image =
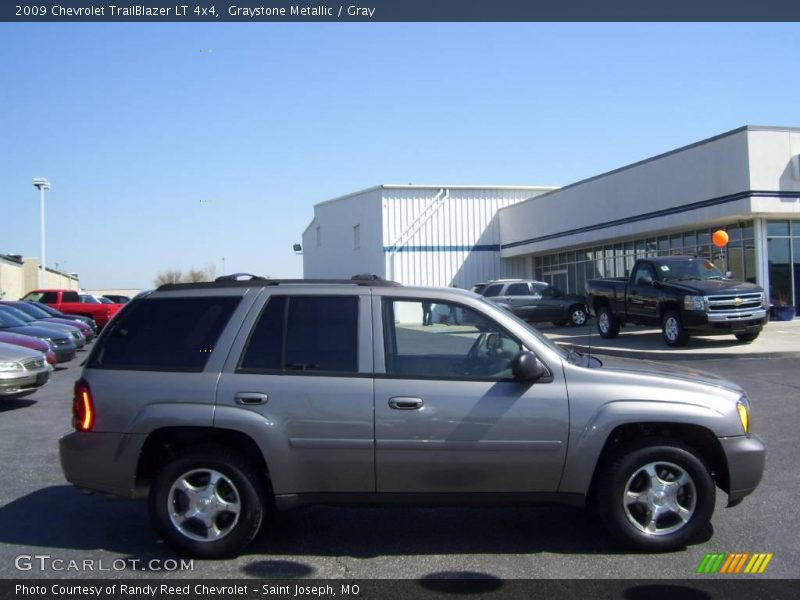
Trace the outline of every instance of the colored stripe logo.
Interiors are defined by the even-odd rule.
[[[764,573],[773,556],[773,553],[707,553],[697,568],[696,572],[700,574],[760,574]]]

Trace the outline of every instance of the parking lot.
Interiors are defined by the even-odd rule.
[[[267,577],[356,578],[428,578],[439,575],[488,576],[507,578],[690,578],[707,552],[769,552],[775,554],[764,577],[797,577],[800,547],[795,528],[800,512],[795,499],[800,482],[796,442],[800,428],[800,376],[794,358],[718,360],[681,363],[729,377],[745,387],[753,403],[753,429],[765,439],[769,449],[767,470],[761,487],[738,508],[724,509],[724,493],[719,493],[713,527],[704,540],[680,552],[660,555],[631,554],[610,543],[604,529],[589,512],[561,507],[468,508],[348,508],[314,507],[281,514],[240,558],[215,562],[194,560],[193,570],[163,571],[173,565],[164,560],[180,558],[158,541],[149,524],[145,503],[83,495],[64,481],[58,464],[57,439],[70,428],[71,388],[86,352],[81,352],[75,360],[60,366],[49,384],[31,397],[0,404],[0,446],[4,462],[0,506],[0,572],[3,577],[192,577],[215,578]],[[51,560],[91,561],[92,570],[111,569],[100,573],[54,569]],[[18,570],[20,555],[49,555],[45,570],[34,560],[30,570]],[[123,558],[127,566],[116,571]]]

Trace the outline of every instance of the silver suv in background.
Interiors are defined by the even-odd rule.
[[[682,548],[707,526],[714,510],[717,487],[726,492],[729,506],[737,504],[757,487],[765,465],[765,446],[750,430],[750,402],[740,386],[711,375],[622,359],[600,359],[562,350],[514,315],[472,293],[454,289],[411,288],[371,278],[337,281],[244,279],[226,277],[212,283],[170,284],[129,301],[99,337],[74,388],[73,432],[60,439],[60,458],[66,479],[79,487],[130,498],[146,497],[157,534],[179,552],[211,559],[239,553],[280,510],[316,503],[551,502],[594,505],[609,530],[627,545],[647,551]],[[429,322],[433,306],[463,315],[460,324]]]
[[[487,282],[479,293],[491,301],[509,310],[521,319],[531,322],[551,322],[559,326],[567,325],[576,326],[584,325],[589,315],[585,297],[566,294],[559,289],[541,281],[518,279],[505,279]]]

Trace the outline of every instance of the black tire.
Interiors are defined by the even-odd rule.
[[[682,347],[687,345],[689,341],[689,335],[683,326],[681,317],[679,312],[674,310],[667,310],[662,317],[662,335],[665,342],[668,346],[675,347]]]
[[[753,341],[759,337],[761,331],[745,333],[741,333],[735,334],[735,337],[741,342],[745,343],[749,343]]]
[[[241,552],[257,534],[262,524],[267,506],[266,495],[268,484],[265,476],[261,474],[240,455],[223,446],[213,446],[209,445],[187,449],[176,456],[159,471],[150,489],[149,506],[151,521],[155,529],[168,545],[180,553],[192,557],[211,559],[233,556]],[[202,498],[203,502],[228,502],[231,507],[238,499],[238,515],[228,511],[215,512],[211,524],[223,533],[217,540],[199,539],[215,533],[197,517],[184,518],[191,506],[189,496],[185,491],[178,489],[173,492],[172,487],[182,478],[202,492],[214,497]],[[211,471],[222,476],[212,490],[206,492]],[[176,520],[183,516],[182,529],[176,524],[171,514],[174,510]],[[178,515],[182,503],[186,509],[183,515]],[[210,512],[220,508],[213,505],[206,509]]]
[[[585,325],[588,319],[588,313],[586,307],[582,305],[571,306],[568,312],[568,322],[570,326],[576,327]]]
[[[595,482],[597,509],[603,522],[611,534],[628,546],[641,550],[659,552],[679,549],[691,542],[708,526],[715,507],[716,489],[710,470],[695,451],[678,440],[663,438],[644,438],[622,448],[599,468]],[[643,498],[635,502],[627,494],[629,490]],[[655,481],[645,470],[649,465],[657,475]],[[689,478],[681,484],[678,479],[682,474]],[[653,520],[654,511],[665,511]],[[655,523],[650,532],[646,530],[651,523]],[[682,517],[678,515],[681,510],[685,511]]]
[[[620,326],[619,322],[608,306],[602,306],[597,311],[597,328],[600,336],[605,339],[612,339],[618,337]]]

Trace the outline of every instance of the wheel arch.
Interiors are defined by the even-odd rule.
[[[617,425],[607,436],[593,468],[591,480],[587,493],[587,502],[593,501],[598,486],[597,475],[622,447],[647,438],[669,438],[681,442],[691,448],[708,467],[717,486],[728,494],[730,490],[730,478],[726,456],[717,436],[708,428],[697,424],[663,421],[650,421],[648,422],[634,422]]]
[[[160,467],[173,457],[190,447],[197,446],[217,445],[232,449],[240,454],[253,464],[259,473],[263,474],[268,484],[270,480],[269,467],[257,443],[248,435],[239,431],[216,427],[194,426],[169,426],[154,430],[147,437],[142,447],[136,469],[136,481],[135,496],[140,497],[145,496]]]

